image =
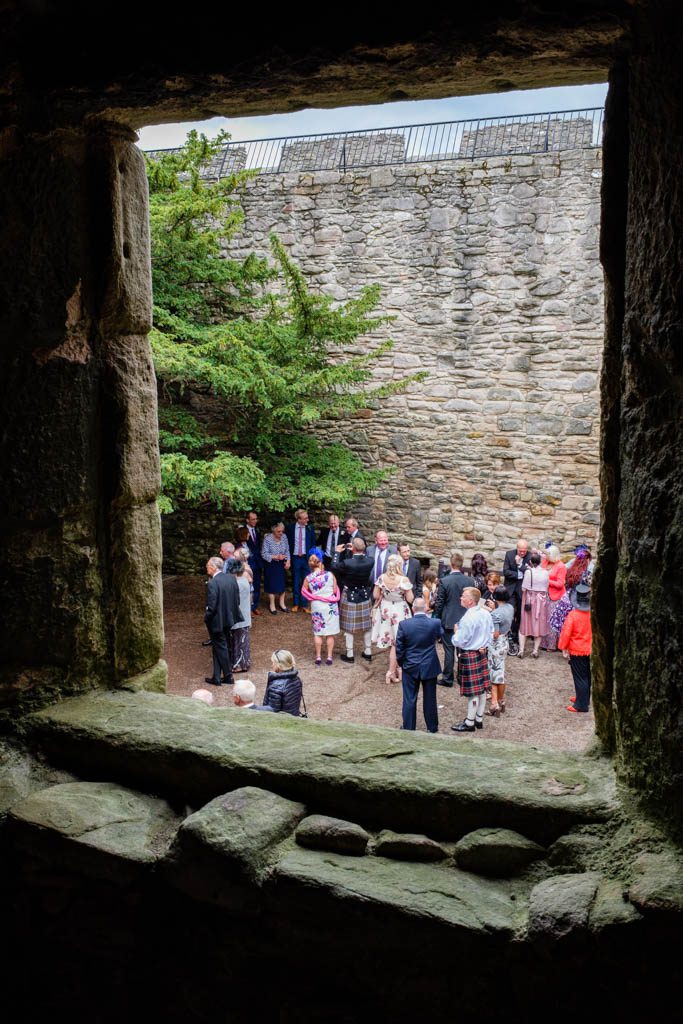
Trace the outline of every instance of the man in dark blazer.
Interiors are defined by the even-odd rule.
[[[452,642],[455,625],[460,621],[466,610],[459,601],[465,588],[475,586],[473,578],[462,573],[464,559],[461,553],[453,552],[450,559],[451,571],[440,579],[434,606],[434,617],[440,618],[443,628],[444,663],[443,674],[437,681],[439,685],[452,687],[454,682],[455,649]]]
[[[231,653],[231,631],[234,624],[244,620],[239,605],[239,590],[236,577],[230,573],[223,573],[223,560],[214,556],[207,561],[206,569],[209,579],[207,589],[207,601],[204,619],[210,637],[213,655],[213,676],[204,678],[206,682],[212,685],[219,686],[222,682],[227,685],[233,685]]]
[[[398,553],[403,562],[403,574],[410,580],[413,593],[416,598],[422,596],[422,576],[421,565],[418,559],[411,556],[411,551],[409,543],[405,541],[401,541],[398,545]]]
[[[285,532],[289,543],[293,586],[293,603],[292,612],[296,613],[301,609],[310,613],[309,602],[301,595],[301,586],[309,572],[308,559],[310,550],[316,546],[316,539],[314,527],[309,522],[308,512],[304,509],[298,509],[295,513],[295,522],[286,526]]]
[[[325,568],[331,568],[335,560],[336,550],[343,532],[341,529],[339,517],[334,514],[330,514],[328,521],[328,526],[321,530],[318,537],[318,546],[323,552],[323,557]]]
[[[245,516],[245,526],[249,533],[247,543],[250,553],[248,562],[253,574],[252,615],[262,615],[259,607],[263,564],[261,553],[262,536],[257,528],[258,518],[257,513],[251,509]]]
[[[519,631],[521,615],[522,589],[522,583],[525,571],[527,567],[530,554],[528,540],[519,537],[516,548],[506,552],[503,569],[504,583],[514,610],[513,619],[508,636],[510,654],[517,654],[519,649]]]
[[[349,517],[345,520],[344,529],[339,538],[336,553],[336,563],[342,563],[344,559],[353,557],[352,543],[354,539],[359,538],[365,542],[365,535],[360,531],[357,519]]]
[[[395,646],[397,661],[402,670],[403,700],[402,717],[404,730],[414,731],[416,727],[416,709],[420,683],[423,689],[423,712],[428,731],[435,734],[438,730],[438,716],[436,694],[436,681],[441,668],[435,644],[442,636],[442,626],[440,620],[427,616],[425,600],[418,596],[413,603],[413,617],[401,622],[398,627]]]

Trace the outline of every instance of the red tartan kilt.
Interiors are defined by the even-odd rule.
[[[490,677],[488,665],[488,652],[481,653],[477,650],[469,651],[457,649],[458,659],[457,678],[462,696],[471,697],[478,696],[490,687]]]

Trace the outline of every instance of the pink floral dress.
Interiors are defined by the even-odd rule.
[[[383,573],[375,583],[381,588],[381,595],[379,605],[373,609],[373,617],[372,640],[380,650],[394,646],[396,635],[400,622],[411,617],[410,607],[405,599],[405,593],[412,589],[411,583],[407,577],[399,577],[396,589],[390,590],[386,583],[386,577]]]

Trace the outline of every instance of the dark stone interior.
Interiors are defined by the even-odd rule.
[[[445,17],[416,14],[410,23],[346,16],[328,33],[286,11],[258,20],[233,12],[198,45],[168,15],[154,20],[141,5],[7,2],[0,12],[4,45],[0,70],[0,385],[3,390],[0,713],[5,731],[0,832],[5,983],[34,1017],[53,1009],[78,1019],[113,1020],[129,1009],[166,1018],[208,1020],[218,1011],[233,1019],[342,1020],[430,1011],[436,1020],[459,1012],[486,1019],[511,1008],[523,1019],[589,1006],[638,1018],[673,999],[672,931],[680,919],[681,861],[665,835],[681,836],[682,445],[680,433],[683,314],[683,13],[676,1],[494,4]],[[348,861],[292,846],[292,836],[271,835],[255,862],[223,847],[219,867],[230,877],[232,857],[246,874],[225,896],[196,888],[216,868],[181,844],[196,804],[249,784],[323,814],[334,814],[359,734],[339,738],[343,750],[320,762],[339,767],[296,795],[298,766],[215,771],[211,757],[222,758],[219,720],[209,728],[171,698],[144,693],[163,686],[155,389],[149,349],[150,297],[145,176],[131,129],[149,122],[598,81],[608,74],[601,251],[607,286],[601,453],[603,507],[594,610],[597,729],[621,787],[608,819],[582,820],[581,827],[612,851],[609,866],[595,853],[570,860],[565,874],[541,879],[515,926],[456,923],[438,902],[434,912],[387,895],[388,888],[430,892],[418,869],[389,883],[375,853],[349,879]],[[462,836],[457,810],[433,832],[431,797],[423,820],[400,820],[381,798],[369,817],[359,793],[358,814],[349,796],[341,809],[356,825],[410,828],[453,843]],[[75,698],[89,729],[73,726],[70,695],[121,687],[138,692],[132,711],[112,706],[101,723],[101,696]],[[383,750],[380,794],[420,768],[414,751]],[[470,828],[505,824],[476,786],[466,817]],[[112,854],[110,832],[122,804],[134,826],[130,849]],[[254,723],[253,751],[285,750],[297,735],[268,736],[269,723]],[[103,791],[77,787],[94,783],[132,787],[138,795],[112,790],[110,819],[102,826]],[[512,980],[507,989],[486,987],[487,965],[500,962]],[[186,746],[165,730],[177,714],[185,715]],[[449,767],[435,747],[419,751],[433,769]],[[155,736],[143,733],[148,700],[154,700]],[[82,837],[102,827],[106,839],[84,851]],[[135,840],[146,814],[163,824]],[[570,777],[548,784],[577,795]],[[472,756],[471,772],[496,774]],[[197,728],[210,748],[196,752]],[[492,915],[498,896],[481,897]],[[523,748],[509,755],[524,770]]]

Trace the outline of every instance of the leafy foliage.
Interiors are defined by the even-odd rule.
[[[243,217],[237,196],[252,172],[243,172],[213,181],[201,174],[225,142],[225,134],[212,141],[191,132],[182,151],[147,159],[150,194],[154,304],[153,352],[161,393],[162,511],[171,511],[178,504],[287,509],[302,503],[342,508],[375,489],[386,473],[365,468],[359,458],[337,438],[337,428],[329,438],[310,427],[372,406],[378,399],[403,390],[417,375],[376,387],[371,384],[373,364],[393,344],[388,339],[370,350],[362,339],[392,319],[375,313],[381,296],[378,285],[365,287],[358,297],[336,307],[328,296],[314,294],[278,239],[271,235],[272,264],[253,255],[240,262],[221,255],[224,245],[240,228]],[[266,289],[275,280],[275,291]]]

